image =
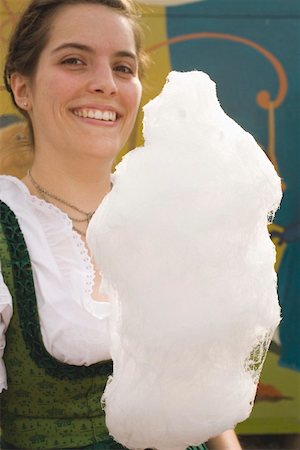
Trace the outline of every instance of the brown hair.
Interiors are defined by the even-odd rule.
[[[32,135],[32,129],[28,114],[16,104],[10,83],[10,78],[13,73],[19,73],[30,78],[34,76],[36,71],[40,55],[46,45],[49,38],[49,30],[51,25],[52,19],[59,8],[68,5],[84,4],[86,3],[103,5],[114,9],[126,17],[131,23],[134,35],[139,64],[139,75],[142,76],[145,66],[147,58],[141,47],[142,33],[138,20],[139,16],[136,8],[130,0],[32,0],[22,15],[18,24],[11,38],[4,70],[4,81],[6,88],[10,94],[14,103],[21,113],[25,116],[29,123]]]

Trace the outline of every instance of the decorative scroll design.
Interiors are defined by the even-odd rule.
[[[229,34],[209,32],[200,32],[198,33],[194,33],[177,36],[156,44],[147,49],[147,52],[150,53],[162,47],[185,41],[199,39],[216,39],[227,40],[243,44],[253,48],[263,55],[273,66],[278,77],[279,84],[279,88],[277,96],[274,100],[272,100],[269,92],[265,90],[259,92],[256,99],[259,106],[264,109],[269,110],[270,108],[277,109],[281,104],[286,96],[288,84],[287,81],[287,77],[284,69],[279,60],[270,52],[255,42],[239,36]]]

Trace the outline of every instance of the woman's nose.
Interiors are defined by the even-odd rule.
[[[117,90],[117,86],[116,84],[113,70],[109,67],[102,67],[94,71],[89,82],[88,89],[90,92],[97,93],[101,93],[107,96],[112,96],[116,94]]]

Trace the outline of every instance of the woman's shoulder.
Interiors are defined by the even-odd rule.
[[[30,212],[27,206],[28,189],[21,180],[13,176],[7,175],[0,175],[0,200],[8,206],[14,213],[17,216],[25,214],[26,215],[30,213]]]
[[[38,213],[41,208],[40,203],[43,201],[31,194],[28,188],[19,178],[9,175],[0,175],[0,200],[7,205],[17,218],[22,228],[26,222],[31,224],[30,229],[36,229],[37,223],[34,227],[35,217],[37,220]]]
[[[34,195],[32,195],[28,188],[19,178],[9,175],[0,175],[0,201],[4,202],[19,218],[25,218],[33,215],[38,218],[39,221],[49,222],[53,225],[61,226],[61,224],[67,222],[67,216],[59,209],[50,203]]]
[[[15,190],[16,189],[24,192],[28,192],[28,189],[22,181],[18,178],[14,176],[10,175],[0,175],[0,193],[1,193],[3,189],[11,190]]]
[[[13,176],[7,175],[0,175],[0,200],[7,204],[11,207],[15,204],[19,203],[22,197],[25,199],[28,194],[28,190],[24,183],[19,179]]]

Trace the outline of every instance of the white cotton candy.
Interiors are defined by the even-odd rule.
[[[129,449],[155,448],[161,450],[183,450],[190,444],[196,445],[246,419],[251,412],[259,374],[272,335],[280,319],[276,288],[275,251],[267,230],[267,223],[278,207],[281,197],[281,183],[272,165],[253,137],[225,114],[218,102],[214,83],[205,73],[195,71],[187,73],[171,72],[161,94],[145,106],[144,132],[145,146],[129,153],[117,167],[112,191],[108,194],[92,219],[88,234],[88,240],[103,276],[102,289],[112,302],[111,333],[111,349],[115,372],[106,388],[104,396],[107,425],[111,435]]]

